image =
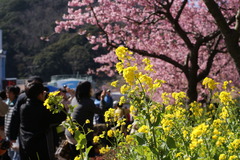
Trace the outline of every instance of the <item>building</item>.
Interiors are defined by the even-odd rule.
[[[6,78],[6,76],[5,78],[6,74],[5,72],[6,72],[5,68],[6,62],[6,51],[3,50],[2,45],[2,30],[0,30],[0,89],[4,88],[3,87],[3,80],[7,79]]]

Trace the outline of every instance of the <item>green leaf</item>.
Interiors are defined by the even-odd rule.
[[[146,139],[144,133],[138,133],[136,134],[136,138],[137,140],[139,145],[143,145],[146,144]]]
[[[167,138],[167,146],[170,148],[176,148],[175,140],[171,137],[169,135]]]

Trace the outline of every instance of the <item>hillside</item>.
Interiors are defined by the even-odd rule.
[[[68,33],[56,34],[50,37],[49,41],[41,41],[39,37],[51,35],[54,31],[55,21],[61,18],[67,9],[67,4],[68,0],[0,0],[0,27],[3,31],[3,46],[4,50],[7,50],[6,73],[6,77],[10,77],[25,78],[35,74],[42,76],[45,81],[49,81],[51,75],[58,74],[86,74],[88,68],[94,69],[100,65],[93,62],[93,58],[100,54],[106,53],[105,49],[96,52],[92,50],[90,45],[85,37],[77,35],[75,31],[72,31]],[[92,28],[92,32],[96,32],[96,28]],[[90,25],[85,27],[91,27]]]

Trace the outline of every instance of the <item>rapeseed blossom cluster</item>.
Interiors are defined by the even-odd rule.
[[[43,105],[47,107],[46,108],[50,110],[51,111],[53,111],[53,113],[57,113],[61,111],[63,111],[61,110],[65,107],[64,106],[62,103],[62,99],[63,97],[59,95],[60,91],[56,91],[54,92],[50,92],[47,99],[45,100]]]
[[[219,96],[221,103],[225,104],[223,105],[228,105],[229,103],[233,101],[232,98],[231,93],[224,91],[222,91]]]
[[[203,85],[207,88],[211,89],[209,90],[215,90],[213,89],[217,88],[217,84],[219,84],[212,79],[207,77],[203,80],[202,85]]]

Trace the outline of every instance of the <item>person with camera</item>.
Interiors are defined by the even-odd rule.
[[[50,137],[52,130],[50,126],[53,124],[59,124],[66,119],[66,114],[63,112],[52,114],[51,111],[46,108],[43,104],[46,98],[43,84],[39,83],[33,83],[28,83],[28,89],[26,90],[27,100],[25,104],[20,107],[20,131],[19,135],[20,147],[20,158],[24,160],[30,159],[35,160],[39,159],[42,160],[50,160],[54,159],[54,144],[54,139]]]

